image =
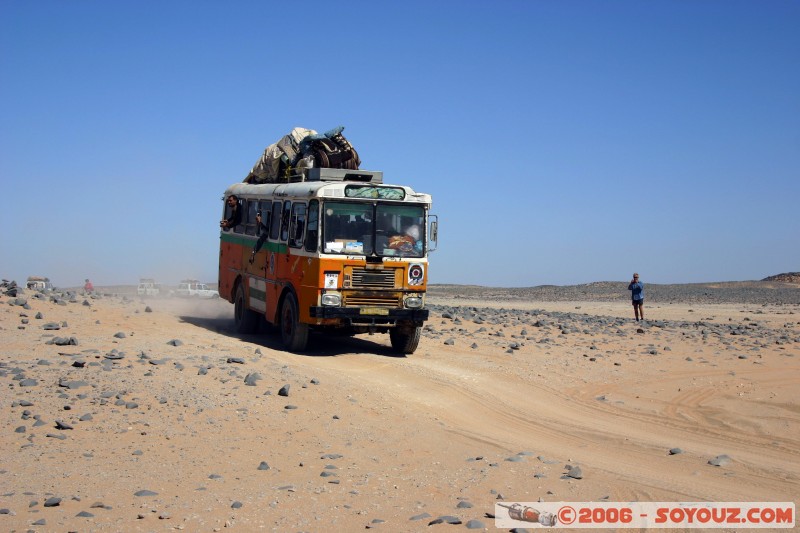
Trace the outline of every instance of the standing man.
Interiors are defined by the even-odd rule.
[[[92,283],[89,279],[85,279],[84,291],[87,293],[92,293],[94,292],[94,288]]]
[[[644,300],[644,285],[639,281],[639,277],[638,273],[634,273],[633,278],[627,289],[631,291],[631,292],[634,311],[636,320],[644,320],[643,304]]]

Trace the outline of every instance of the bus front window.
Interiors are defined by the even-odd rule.
[[[411,257],[422,257],[424,250],[424,210],[422,206],[414,205],[378,204],[376,210],[377,227],[376,238],[377,255]]]
[[[369,204],[342,202],[326,202],[323,212],[323,240],[325,253],[359,254],[385,256],[414,257],[422,257],[424,253],[424,208],[418,205],[398,204]]]
[[[338,202],[327,202],[324,208],[323,225],[324,239],[324,253],[363,254],[372,254],[373,206],[369,204],[365,204]]]

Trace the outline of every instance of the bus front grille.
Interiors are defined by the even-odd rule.
[[[355,268],[352,272],[352,288],[357,289],[391,289],[395,288],[395,269],[373,270],[359,269]]]
[[[344,307],[378,307],[397,308],[402,306],[401,303],[400,298],[390,295],[345,295]]]

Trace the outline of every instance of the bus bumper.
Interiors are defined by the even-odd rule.
[[[339,319],[354,325],[365,324],[395,324],[399,322],[412,322],[419,326],[429,318],[429,311],[425,309],[402,309],[334,307],[311,306],[310,311],[310,317],[317,319]]]

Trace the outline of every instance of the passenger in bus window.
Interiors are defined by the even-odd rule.
[[[414,240],[411,236],[404,234],[396,234],[389,237],[388,249],[397,250],[402,253],[411,253],[414,248]]]
[[[281,225],[280,240],[283,242],[287,242],[289,235],[289,228],[291,209],[291,202],[287,200],[284,203],[283,212],[281,220]]]
[[[228,217],[220,222],[220,227],[224,230],[229,230],[241,223],[241,211],[238,199],[235,195],[230,195],[227,200],[227,207]]]
[[[253,263],[255,256],[260,250],[268,237],[269,233],[271,211],[267,211],[266,222],[262,221],[262,214],[259,210],[256,215],[256,231],[259,236],[251,254],[250,263]]]
[[[420,227],[415,224],[408,227],[406,231],[406,235],[410,236],[414,241],[414,251],[419,254],[422,254],[423,245],[421,237]]]
[[[418,254],[422,252],[422,242],[420,239],[420,233],[419,226],[415,225],[411,225],[402,233],[397,232],[389,237],[388,248],[390,249],[397,250],[401,255],[410,254]]]

